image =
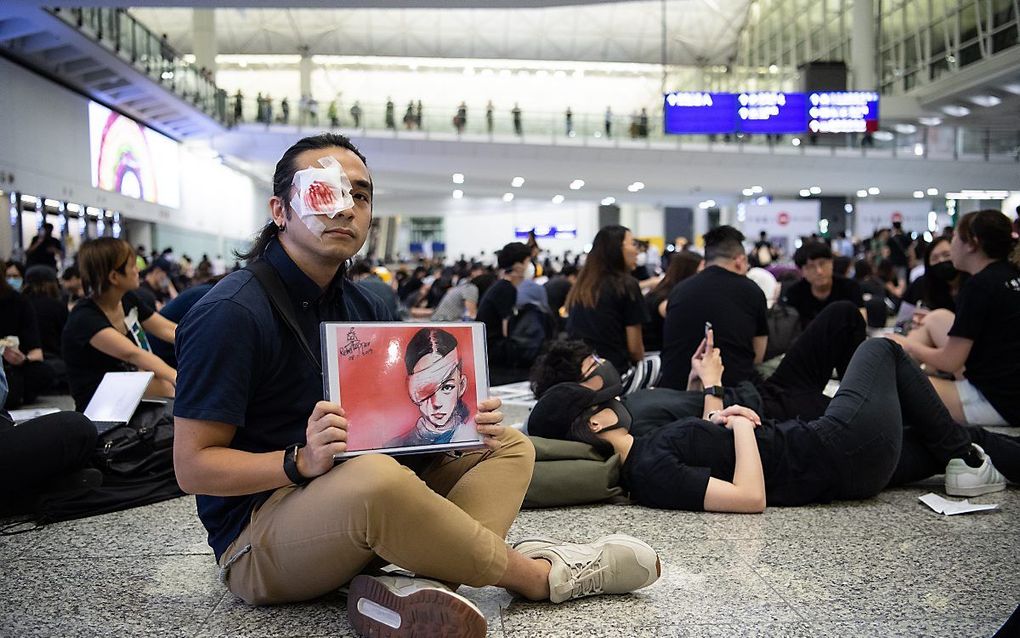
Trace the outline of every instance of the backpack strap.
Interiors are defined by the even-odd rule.
[[[321,375],[321,363],[315,356],[304,334],[298,325],[293,305],[276,270],[267,262],[263,260],[257,260],[247,265],[245,269],[251,271],[265,291],[273,309],[296,338],[305,355]]]

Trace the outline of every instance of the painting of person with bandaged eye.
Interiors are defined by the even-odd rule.
[[[323,327],[325,370],[328,397],[342,406],[348,423],[346,457],[373,452],[399,454],[468,449],[482,445],[475,421],[478,401],[488,397],[484,324],[468,322],[448,323],[404,323],[325,323]]]
[[[407,376],[407,388],[410,399],[417,407],[420,414],[413,429],[391,442],[392,446],[441,444],[459,440],[475,438],[476,432],[469,406],[463,400],[468,381],[462,370],[463,365],[456,338],[448,332],[434,328],[426,328],[418,331],[407,344],[404,359]]]

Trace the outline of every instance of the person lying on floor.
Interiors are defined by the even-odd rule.
[[[840,301],[827,306],[795,341],[774,373],[767,379],[741,382],[724,390],[721,377],[698,376],[692,364],[685,391],[662,388],[640,390],[623,398],[627,408],[635,417],[634,435],[640,436],[660,425],[685,417],[703,414],[704,396],[712,396],[724,400],[719,406],[737,404],[752,408],[757,413],[772,419],[813,419],[823,415],[831,400],[823,392],[834,370],[842,377],[856,349],[865,339],[867,325],[854,304]],[[552,342],[531,370],[531,388],[538,399],[555,384],[566,381],[578,382],[595,376],[595,371],[619,381],[619,374],[603,365],[590,348],[580,341]]]
[[[629,433],[633,418],[616,396],[620,386],[607,386],[597,391],[578,383],[564,382],[549,389],[537,403],[528,420],[529,435],[586,442],[607,456],[616,453],[623,459],[621,482],[636,504],[667,509],[752,513],[763,512],[767,504],[789,506],[871,498],[888,486],[915,481],[945,471],[945,492],[958,496],[975,496],[1004,489],[1007,479],[1020,482],[1020,440],[956,424],[920,370],[896,343],[883,339],[871,339],[860,346],[852,358],[839,390],[820,418],[763,421],[753,410],[737,405],[723,408],[719,400],[707,397],[704,417],[681,419],[637,438]],[[700,373],[713,378],[723,370],[719,349],[701,346]]]

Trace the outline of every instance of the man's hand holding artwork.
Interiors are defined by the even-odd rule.
[[[501,398],[490,398],[478,402],[477,406],[478,410],[476,420],[477,430],[481,436],[484,443],[490,450],[498,450],[502,444],[500,439],[506,427],[502,423],[503,416],[499,409],[501,405]]]
[[[315,478],[329,471],[334,465],[334,456],[345,452],[347,448],[347,433],[348,423],[343,409],[339,404],[326,401],[318,401],[308,421],[306,431],[306,445],[298,451],[297,465],[299,473],[306,478]]]

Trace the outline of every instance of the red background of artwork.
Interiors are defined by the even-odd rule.
[[[345,411],[349,422],[348,437],[348,451],[377,448],[413,428],[420,414],[418,407],[411,402],[407,389],[407,378],[404,356],[407,343],[421,327],[387,327],[368,324],[354,327],[360,342],[370,342],[372,351],[351,361],[339,353],[347,343],[347,329],[337,329],[337,352],[341,405]],[[442,327],[457,339],[463,372],[468,379],[467,388],[462,399],[468,407],[472,418],[476,413],[475,361],[471,327]]]

